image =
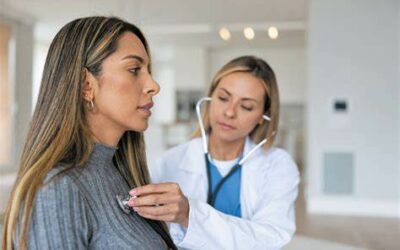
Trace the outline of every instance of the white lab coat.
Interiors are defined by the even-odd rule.
[[[150,169],[152,183],[167,182],[175,182],[179,184],[182,191],[189,201],[190,208],[188,228],[186,229],[175,223],[169,224],[171,236],[178,247],[190,249],[205,249],[210,250],[227,249],[280,249],[289,242],[295,231],[294,203],[298,193],[299,173],[296,165],[286,151],[277,148],[273,148],[267,152],[259,149],[247,159],[242,167],[241,192],[240,197],[242,218],[240,218],[225,214],[213,208],[206,202],[208,187],[204,153],[201,139],[197,138],[173,148],[165,153],[159,163]],[[256,145],[247,137],[243,156]]]

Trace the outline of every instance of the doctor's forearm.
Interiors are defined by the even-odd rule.
[[[274,223],[260,222],[243,219],[237,217],[224,214],[216,210],[203,201],[189,199],[190,206],[189,225],[187,229],[184,233],[184,237],[178,245],[182,247],[196,249],[192,242],[202,242],[206,239],[205,245],[203,249],[273,249],[279,249],[289,242],[294,232],[294,222],[286,218],[282,218],[282,223],[287,225],[284,227],[279,226]]]

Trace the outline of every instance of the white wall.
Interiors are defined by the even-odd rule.
[[[34,62],[33,67],[33,76],[32,97],[32,112],[35,107],[39,93],[41,81],[48,50],[50,45],[50,43],[43,42],[36,40],[35,41],[34,50],[34,54],[33,58]]]
[[[185,45],[187,46],[163,46],[155,44],[152,48],[152,54],[154,77],[161,87],[160,93],[156,96],[153,120],[157,123],[164,124],[170,124],[176,121],[176,113],[176,90],[202,90],[206,88],[207,84],[206,78],[207,68],[207,52],[204,47]]]
[[[167,133],[167,126],[176,123],[176,90],[203,90],[207,84],[206,78],[207,66],[207,52],[204,47],[191,45],[179,46],[154,44],[156,45],[150,45],[152,49],[152,56],[154,72],[154,77],[161,87],[160,93],[154,99],[155,103],[153,115],[150,121],[150,125],[148,129],[145,133],[147,153],[148,160],[150,168],[155,162],[155,161],[166,149]],[[181,137],[177,133],[174,137]],[[186,132],[183,130],[175,130],[177,131]]]
[[[15,29],[15,69],[14,73],[15,75],[15,100],[16,104],[15,127],[15,134],[16,148],[14,152],[16,158],[18,158],[22,149],[31,117],[32,95],[32,81],[33,59],[33,24],[29,24],[18,22]]]
[[[399,186],[399,117],[400,94],[399,89],[399,42],[398,3],[394,0],[379,1],[375,0],[309,0],[308,69],[309,74],[308,117],[308,154],[307,158],[308,172],[308,207],[311,212],[324,212],[386,216],[400,216],[398,208],[400,199]],[[349,197],[333,197],[322,194],[322,156],[325,151],[351,151],[355,155],[354,194]],[[350,116],[343,121],[336,120],[330,111],[332,98],[348,98],[350,107]]]
[[[397,10],[397,14],[398,26],[397,30],[398,34],[397,39],[398,37],[398,45],[397,62],[398,68],[397,66],[398,72],[397,84],[398,90],[398,97],[400,97],[400,5],[398,2]],[[398,126],[398,138],[399,142],[398,153],[399,157],[398,158],[398,165],[400,169],[400,107],[398,107],[398,115],[399,119]],[[398,192],[400,195],[400,179],[398,182]],[[398,205],[398,212],[400,215],[400,205]],[[400,173],[399,175],[399,180],[400,178]]]
[[[207,78],[207,63],[208,61],[206,48],[202,47],[188,46],[180,47],[176,49],[175,67],[177,71],[176,81],[176,85],[177,89],[182,90],[203,90],[208,87]]]
[[[280,100],[282,104],[305,104],[306,98],[306,67],[305,50],[304,46],[300,44],[298,47],[284,48],[236,48],[214,49],[210,51],[210,77],[208,80],[209,82],[214,74],[225,64],[229,61],[239,56],[248,55],[252,55],[260,57],[268,62],[275,72],[280,90]]]

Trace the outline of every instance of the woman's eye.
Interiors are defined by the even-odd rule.
[[[242,106],[243,109],[247,111],[252,111],[253,109],[253,107]]]
[[[219,95],[218,99],[223,102],[229,101],[228,100],[228,98],[220,96]]]
[[[136,76],[136,74],[137,76],[140,71],[142,69],[140,67],[136,67],[136,68],[129,69],[130,72]]]

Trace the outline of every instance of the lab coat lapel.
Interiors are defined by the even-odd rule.
[[[241,190],[240,198],[241,204],[241,208],[242,218],[249,218],[251,213],[251,206],[252,202],[249,187],[251,186],[249,185],[254,185],[255,183],[250,184],[248,183],[251,178],[252,180],[251,175],[258,174],[254,170],[254,159],[261,153],[257,150],[256,152],[252,153],[243,164],[242,167]],[[246,139],[244,148],[243,153],[243,157],[247,155],[254,147],[255,145],[252,140],[248,137]]]
[[[201,140],[200,138],[196,138],[189,142],[188,145],[187,149],[184,153],[183,158],[180,162],[179,168],[184,171],[193,173],[198,175],[202,175],[205,174],[205,155],[203,151]]]
[[[179,169],[184,172],[185,179],[184,181],[188,191],[192,194],[193,198],[196,198],[201,200],[206,201],[207,197],[208,184],[206,170],[205,160],[205,156],[202,145],[200,137],[189,142],[187,148],[179,165]]]

